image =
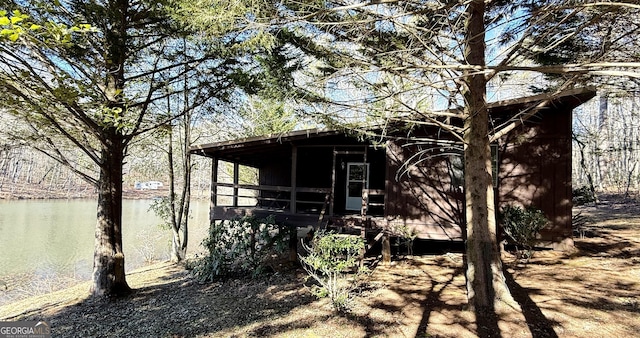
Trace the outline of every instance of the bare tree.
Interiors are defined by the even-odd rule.
[[[637,92],[624,92],[613,93],[604,93],[600,95],[608,95],[606,106],[602,104],[602,100],[585,105],[576,113],[574,127],[574,141],[578,147],[574,148],[574,180],[577,187],[583,186],[592,187],[592,193],[596,193],[595,186],[601,192],[611,192],[620,193],[628,196],[639,189],[638,182],[640,175],[640,136],[638,131],[640,127],[638,116],[638,100]]]

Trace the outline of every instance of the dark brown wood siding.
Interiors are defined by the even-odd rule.
[[[279,147],[278,151],[273,151],[269,153],[261,153],[259,156],[269,155],[269,160],[260,162],[259,169],[259,185],[282,186],[289,186],[291,183],[290,179],[291,175],[291,146],[287,144]]]
[[[331,189],[331,183],[333,156],[332,148],[328,147],[298,147],[297,153],[297,163],[296,188],[322,188]],[[319,212],[324,209],[328,213],[328,204],[317,204],[327,202],[326,193],[308,192],[298,192],[296,196],[297,201],[297,211],[304,213],[314,213]]]
[[[269,186],[280,186],[289,187],[291,184],[291,151],[289,148],[288,155],[280,154],[272,156],[272,160],[267,162],[263,162],[259,169],[259,184]],[[290,192],[286,191],[260,191],[260,197],[264,199],[259,201],[258,206],[278,209],[287,208],[289,207],[289,203],[281,200],[286,200],[290,199]]]
[[[386,194],[387,192],[386,217],[390,221],[389,227],[407,226],[415,230],[420,238],[444,240],[462,240],[462,234],[460,225],[463,219],[462,190],[457,184],[452,184],[452,177],[453,153],[449,154],[435,147],[407,146],[397,142],[389,142],[387,150],[388,161]],[[416,157],[418,153],[422,154]]]
[[[571,212],[571,110],[554,110],[541,113],[500,141],[498,149],[499,177],[496,198],[499,207],[509,204],[524,206],[531,205],[542,210],[551,222],[541,233],[542,244],[562,249],[572,245]],[[464,197],[459,182],[452,182],[455,152],[437,150],[436,146],[409,146],[390,141],[387,152],[388,160],[386,218],[396,224],[405,224],[415,228],[421,238],[448,239],[462,239],[461,231],[464,218]]]
[[[500,150],[499,159],[500,165],[498,197],[499,205],[503,206],[508,204],[524,206],[532,205],[544,212],[550,223],[541,233],[541,239],[543,243],[561,249],[572,245],[571,211],[572,207],[571,174],[571,125],[572,119],[570,110],[561,111],[556,110],[542,113],[542,118],[532,119],[500,141]]]

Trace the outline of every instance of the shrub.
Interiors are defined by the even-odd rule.
[[[395,227],[394,233],[398,235],[401,242],[400,244],[406,246],[408,256],[413,256],[413,248],[414,242],[418,235],[418,233],[412,228],[406,225],[400,225]]]
[[[533,207],[527,207],[525,210],[518,206],[512,206],[508,205],[501,209],[499,217],[504,230],[511,240],[515,242],[518,248],[517,253],[520,258],[530,258],[532,254],[536,238],[542,228],[543,228],[549,223],[543,212]]]
[[[597,201],[597,199],[594,191],[593,191],[587,186],[583,186],[581,187],[573,190],[573,193],[572,191],[573,196],[572,200],[575,205],[582,205],[595,202]]]
[[[218,278],[233,275],[238,275],[250,273],[254,276],[263,272],[270,260],[286,251],[288,244],[288,230],[275,224],[273,217],[269,217],[265,219],[258,219],[254,217],[244,217],[238,219],[211,223],[208,237],[203,240],[202,245],[207,249],[208,254],[193,265],[193,272],[200,281],[212,281]]]
[[[367,270],[359,266],[360,260],[364,247],[364,241],[361,237],[355,236],[342,235],[333,233],[319,232],[314,236],[310,247],[304,246],[309,255],[299,257],[304,269],[319,285],[312,288],[312,292],[318,297],[329,297],[334,309],[340,312],[347,311],[353,290],[357,287],[358,278]],[[347,276],[350,272],[354,278],[350,280]]]

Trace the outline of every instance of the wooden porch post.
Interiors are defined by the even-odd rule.
[[[390,265],[391,261],[391,255],[390,238],[389,234],[385,231],[382,238],[382,261],[383,265]]]
[[[297,262],[298,256],[297,251],[298,253],[297,245],[298,241],[297,232],[297,227],[290,225],[288,226],[290,231],[289,236],[289,261],[292,262]]]
[[[296,186],[297,176],[297,152],[298,150],[296,145],[292,145],[291,168],[291,182],[290,205],[290,212],[295,215],[296,211],[296,201],[297,195],[296,191],[297,185]]]
[[[366,185],[368,180],[367,179],[369,175],[369,169],[367,165],[367,154],[368,148],[365,144],[363,155],[363,163],[364,173],[362,177],[362,192],[361,190],[362,198],[361,211],[361,215],[363,222],[363,226],[366,216],[367,212],[368,200],[368,188]]]
[[[337,158],[336,160],[337,155],[336,148],[334,145],[333,150],[332,172],[331,181],[331,189],[329,199],[329,216],[333,216],[334,208],[335,184],[336,186],[336,164]]]
[[[367,243],[366,232],[367,226],[368,228],[366,214],[367,210],[368,188],[366,185],[369,174],[369,169],[367,165],[367,152],[368,148],[366,143],[364,147],[363,158],[363,167],[362,184],[362,188],[361,195],[362,193],[361,216],[362,223],[361,228],[361,236],[365,243]],[[364,257],[366,253],[366,246],[362,248],[360,264],[361,268],[364,263]]]
[[[292,145],[291,162],[291,181],[290,185],[291,189],[290,196],[290,211],[293,215],[296,213],[297,183],[297,155],[298,149],[296,145]],[[297,226],[290,226],[289,249],[289,259],[292,263],[297,261]]]
[[[239,191],[238,187],[239,181],[239,165],[238,163],[234,163],[233,170],[233,182],[234,186],[233,191],[233,201],[232,205],[235,207],[238,207],[238,197]]]
[[[210,199],[210,208],[209,215],[210,223],[213,219],[214,215],[214,209],[217,205],[217,197],[218,193],[217,189],[218,177],[218,172],[219,160],[217,157],[213,157],[212,160],[211,178]]]

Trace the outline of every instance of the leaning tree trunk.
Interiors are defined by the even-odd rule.
[[[173,152],[173,136],[174,128],[171,124],[169,127],[169,144],[168,155],[170,174],[170,203],[172,232],[173,236],[172,241],[171,260],[175,262],[179,262],[185,259],[188,243],[188,227],[190,206],[191,190],[191,172],[192,168],[190,148],[191,144],[191,124],[192,112],[188,109],[189,96],[187,90],[184,93],[184,109],[182,118],[183,134],[181,154],[182,178],[183,185],[181,195],[178,201],[176,202],[174,161]],[[187,77],[184,84],[187,89]],[[176,211],[176,205],[179,201],[179,207]],[[168,105],[170,108],[170,103],[168,100]]]
[[[122,246],[122,165],[124,157],[124,143],[116,137],[112,137],[113,142],[103,145],[101,153],[102,163],[100,167],[100,179],[98,185],[98,195],[97,218],[95,237],[94,258],[91,293],[95,296],[117,296],[127,294],[131,291],[125,279],[125,264]]]
[[[469,305],[477,314],[492,313],[498,300],[510,295],[504,277],[496,233],[495,205],[492,181],[491,155],[488,131],[489,119],[486,101],[486,77],[482,71],[470,71],[465,74],[464,96],[465,102],[465,126],[464,141],[466,222],[467,232],[466,255],[467,268],[466,272],[468,299]],[[485,5],[483,0],[472,0],[468,8],[467,35],[465,57],[468,64],[483,67],[485,63],[484,55],[485,51],[484,14]]]
[[[177,245],[176,249],[180,252],[181,259],[185,259],[188,243],[188,225],[190,209],[191,188],[190,190],[191,182],[191,154],[186,146],[184,150],[183,180],[184,184],[181,198],[182,204],[178,217],[181,221],[179,230],[182,230],[177,234],[175,234],[180,241],[175,243]],[[185,133],[187,133],[185,140],[189,138],[187,130]]]
[[[183,186],[180,198],[177,197],[175,186],[176,185],[173,149],[173,137],[174,127],[169,125],[168,163],[169,167],[169,203],[172,235],[171,258],[171,262],[180,262],[186,258],[187,240],[188,229],[187,227],[188,211],[184,212],[185,202],[188,209],[188,201],[184,198],[190,198],[187,192],[190,184],[187,173],[188,168],[185,165],[183,175]],[[182,215],[186,215],[185,219]]]
[[[190,210],[191,188],[192,159],[189,149],[191,145],[191,121],[192,115],[188,108],[185,108],[185,113],[183,119],[182,118],[184,132],[182,155],[183,165],[183,187],[181,199],[182,204],[178,218],[181,220],[180,225],[181,234],[177,237],[182,236],[178,247],[183,259],[186,257],[186,252],[188,244],[188,227]],[[185,103],[188,103],[188,93],[185,91]],[[185,88],[187,86],[185,78]]]

